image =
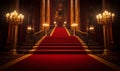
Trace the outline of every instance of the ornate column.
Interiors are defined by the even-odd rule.
[[[75,23],[78,24],[77,31],[80,27],[80,23],[79,10],[79,0],[75,0]]]
[[[74,0],[70,0],[70,25],[74,23]],[[72,28],[71,27],[71,29],[72,29]]]
[[[50,24],[50,0],[47,0],[47,4],[46,7],[47,7],[46,10],[47,8],[46,13],[46,23]]]
[[[44,29],[42,25],[45,23],[45,7],[46,3],[45,5],[46,1],[47,0],[42,0],[41,5],[40,15],[41,17],[40,27],[42,27],[39,29],[43,30]],[[42,11],[42,12],[41,13],[41,11]]]

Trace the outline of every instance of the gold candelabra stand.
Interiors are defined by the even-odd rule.
[[[6,15],[6,19],[8,23],[16,25],[18,24],[22,24],[23,23],[24,15],[20,14],[19,15],[17,11],[13,11],[12,13],[7,13]]]
[[[49,24],[45,23],[43,25],[45,33],[45,37],[46,35],[47,37],[48,33]]]
[[[109,26],[114,20],[115,14],[107,11],[105,11],[101,14],[96,15],[97,23],[101,25],[103,25],[103,30],[104,42],[104,46],[105,50],[104,48],[104,53],[108,53],[109,51],[109,40],[110,36],[109,38],[110,34],[109,36],[110,31]]]
[[[71,25],[71,26],[73,30],[73,35],[74,37],[76,33],[76,29],[78,26],[78,24],[74,23],[72,24]]]
[[[8,13],[6,15],[6,21],[10,24],[8,25],[12,25],[12,29],[15,29],[10,32],[14,34],[12,34],[12,38],[14,41],[13,40],[14,44],[13,42],[14,47],[13,45],[13,50],[17,51],[16,50],[16,46],[18,33],[18,24],[22,24],[23,23],[24,15],[23,16],[20,12],[20,14],[16,11],[12,11],[14,12]]]

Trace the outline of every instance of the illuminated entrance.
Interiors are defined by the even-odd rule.
[[[79,24],[78,26],[80,26],[79,19],[80,21],[79,17],[80,13],[79,15],[79,8],[80,10],[79,6],[79,2],[78,1],[80,0],[42,0],[42,4],[41,8],[42,6],[41,10],[42,8],[41,12],[42,11],[41,15],[42,19],[41,22],[42,24],[41,25],[45,23],[47,23],[51,25],[55,23],[53,22],[56,22],[57,26],[63,26],[64,22],[66,22],[69,26],[74,23]]]

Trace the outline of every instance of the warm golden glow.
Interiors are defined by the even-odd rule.
[[[6,15],[7,19],[10,15],[8,12]]]
[[[97,22],[98,24],[102,24],[103,26],[103,32],[104,42],[104,46],[105,50],[104,48],[104,53],[109,53],[109,48],[108,50],[109,46],[109,42],[110,36],[110,31],[109,30],[111,29],[107,30],[107,26],[108,27],[110,28],[111,24],[114,20],[115,15],[113,15],[115,14],[107,11],[105,11],[101,14],[96,15]],[[91,29],[93,29],[92,27]]]
[[[47,32],[49,27],[49,24],[48,23],[44,23],[43,25],[45,33],[46,37],[47,36]]]
[[[65,22],[64,20],[64,24],[67,24],[66,20]]]
[[[74,23],[70,25],[73,27],[77,27],[79,25],[75,23]]]
[[[43,27],[49,27],[49,24],[45,23],[44,25],[43,23]]]
[[[11,23],[12,24],[22,24],[23,23],[24,15],[20,14],[19,15],[17,11],[13,11],[12,13],[8,13],[6,14],[6,18],[7,22]]]
[[[30,27],[29,25],[27,28],[28,31],[31,31],[32,29],[31,25]]]
[[[97,23],[100,24],[105,24],[112,23],[114,19],[115,15],[116,14],[106,11],[105,11],[101,14],[96,15]]]
[[[73,35],[75,36],[76,29],[78,26],[78,24],[74,23],[72,24],[71,25],[72,29],[73,27]]]
[[[94,31],[94,26],[90,26],[89,29],[90,31]]]
[[[112,13],[112,17],[115,17],[115,15],[116,14]]]
[[[54,24],[56,24],[56,21],[54,21]]]

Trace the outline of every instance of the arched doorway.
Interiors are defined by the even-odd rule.
[[[51,0],[51,11],[52,9],[51,14],[51,18],[53,18],[53,21],[52,22],[56,21],[57,26],[62,27],[64,23],[64,21],[69,22],[70,20],[70,16],[69,18],[70,14],[69,5],[69,0]]]
[[[67,22],[67,26],[68,24],[69,26],[74,23],[78,24],[77,28],[81,25],[78,23],[80,23],[79,19],[80,21],[80,17],[79,14],[80,16],[79,9],[79,0],[42,0],[42,5],[41,3],[42,7],[41,5],[42,9],[41,7],[42,14],[41,12],[41,19],[42,17],[41,22],[42,24],[41,25],[45,23],[47,23],[51,25],[54,25],[54,22],[55,20],[57,25],[58,23],[58,26],[63,26],[64,22]]]

